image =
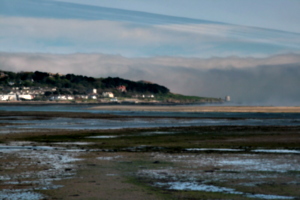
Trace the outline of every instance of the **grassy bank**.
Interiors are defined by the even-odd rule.
[[[169,94],[157,95],[156,98],[157,100],[163,102],[168,102],[185,103],[208,103],[219,102],[219,103],[223,102],[222,99],[216,98],[205,97],[193,96],[184,95],[171,93],[167,93]]]

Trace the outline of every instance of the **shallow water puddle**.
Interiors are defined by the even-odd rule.
[[[44,198],[44,196],[39,193],[34,192],[25,190],[4,190],[0,191],[0,199],[15,200],[39,200]]]
[[[6,145],[0,145],[0,158],[3,162],[1,168],[6,170],[0,171],[0,180],[2,183],[2,187],[13,188],[9,190],[3,189],[0,193],[0,199],[40,199],[45,198],[40,194],[33,191],[36,190],[45,190],[58,188],[63,186],[53,184],[53,181],[55,181],[68,178],[73,177],[76,171],[76,167],[73,163],[81,159],[75,158],[81,154],[78,152],[71,152],[67,151],[63,148],[44,146],[39,146],[34,143],[20,142],[17,142]],[[18,188],[22,187],[22,189]]]
[[[161,160],[172,163],[175,165],[158,169],[142,169],[137,172],[137,176],[150,179],[154,186],[164,188],[170,190],[186,190],[212,192],[240,195],[250,198],[259,199],[293,199],[300,194],[296,191],[290,194],[289,188],[296,188],[300,183],[299,168],[300,170],[300,157],[296,154],[265,154],[263,153],[255,154],[227,153],[213,152],[208,154],[204,153],[200,153],[188,153],[175,154],[157,153],[152,153],[152,160]],[[268,188],[273,187],[274,183],[276,187],[281,188],[281,185],[288,189],[284,192],[277,193],[268,191]],[[255,188],[252,190],[258,192],[251,193],[246,191],[253,191],[249,188]],[[245,188],[243,189],[235,189],[237,188]],[[217,186],[222,185],[223,187]]]
[[[263,177],[255,176],[258,174],[242,174],[242,176],[239,174],[228,174],[222,172],[220,173],[209,173],[202,171],[192,171],[180,169],[177,170],[172,167],[168,169],[150,170],[141,170],[138,172],[138,176],[152,179],[155,182],[153,186],[162,188],[170,190],[177,190],[198,191],[211,192],[239,195],[245,196],[250,198],[261,199],[294,199],[294,196],[286,196],[274,194],[261,194],[242,192],[232,188],[226,187],[222,187],[211,184],[210,182],[223,183],[223,184],[228,180],[238,180],[243,179],[248,182],[247,176],[252,176],[255,181],[259,180],[263,180],[263,178],[272,178],[267,176]],[[234,184],[229,184],[233,187],[237,185]],[[256,186],[255,184],[250,186],[251,188]]]
[[[233,189],[229,188],[213,186],[213,185],[200,184],[192,182],[175,182],[161,183],[159,182],[155,185],[162,187],[167,187],[167,189],[174,190],[186,190],[199,191],[214,192],[218,192],[234,194],[243,194],[240,192],[238,192]]]
[[[51,150],[55,149],[53,147],[45,146],[12,146],[4,145],[0,145],[0,152],[8,151],[7,152],[12,151],[29,150]]]
[[[213,114],[212,118],[201,118],[197,119],[189,118],[182,119],[184,118],[175,119],[173,114],[168,113],[169,117],[164,113],[159,112],[159,116],[164,116],[167,118],[127,118],[124,115],[124,118],[108,119],[75,118],[62,117],[38,118],[14,116],[15,120],[11,118],[3,118],[0,121],[0,125],[3,124],[0,128],[0,134],[6,134],[20,132],[28,132],[45,130],[49,129],[51,130],[55,129],[82,130],[110,129],[133,128],[158,127],[178,127],[201,126],[209,126],[213,125],[218,126],[230,125],[241,126],[268,126],[272,125],[281,126],[295,126],[300,125],[300,120],[295,120],[295,116],[291,117],[280,116],[282,119],[271,118],[253,119],[244,118],[245,116],[239,119],[233,120],[214,118],[215,114]],[[142,112],[144,117],[145,115],[152,116],[151,112]],[[195,114],[190,113],[185,115],[190,115],[192,118]],[[224,117],[229,117],[226,113]],[[160,133],[151,133],[155,135]],[[195,115],[203,115],[199,113]],[[172,134],[171,132],[166,134]]]
[[[107,161],[118,159],[123,157],[121,156],[107,156],[105,157],[97,157],[97,159],[102,160],[109,160]]]
[[[104,135],[100,136],[90,136],[85,138],[98,139],[103,139],[116,138],[120,136],[107,135]]]
[[[236,152],[245,151],[241,149],[233,149],[217,148],[188,148],[184,150],[189,151],[221,151],[221,152],[223,151],[226,152],[224,151],[229,152]]]
[[[249,152],[258,153],[266,153],[283,154],[300,154],[300,150],[296,150],[280,149],[254,149],[256,150],[252,150]],[[188,151],[195,152],[208,151],[212,151],[229,152],[246,152],[246,150],[244,149],[238,149],[220,148],[188,148],[183,150]]]
[[[230,194],[242,195],[250,198],[263,199],[294,199],[294,197],[283,196],[275,195],[255,194],[245,193],[237,191],[231,188],[221,187],[216,186],[212,185],[201,184],[194,182],[173,182],[163,183],[159,182],[155,184],[155,185],[159,187],[163,187],[168,189],[171,190],[186,190],[197,191],[214,192],[218,192]]]
[[[152,132],[148,131],[150,132],[142,132],[141,135],[145,136],[158,135],[173,134],[180,133],[178,132],[164,131],[150,131]]]
[[[263,153],[276,153],[291,154],[300,154],[300,150],[294,150],[278,149],[259,149],[255,150],[252,150],[252,152]]]
[[[89,142],[55,142],[51,144],[60,145],[92,145],[95,143]]]
[[[158,135],[162,134],[160,135],[167,134],[176,134],[176,132],[168,132],[158,131],[154,131],[152,132],[142,132],[140,135],[141,136],[145,136]],[[98,139],[107,139],[111,138],[124,137],[125,135],[119,135],[120,136],[112,135],[102,135],[98,136],[89,136],[85,138]],[[138,135],[127,135],[125,136],[140,136]]]
[[[209,167],[215,167],[219,168],[223,170],[240,171],[267,171],[278,172],[295,171],[299,171],[300,167],[300,157],[296,154],[275,154],[271,155],[265,154],[231,154],[225,153],[221,154],[217,153],[205,154],[185,153],[187,154],[178,154],[174,155],[164,154],[153,154],[155,159],[159,159],[168,160],[172,162],[179,163],[184,163],[187,168],[196,168],[205,169]]]

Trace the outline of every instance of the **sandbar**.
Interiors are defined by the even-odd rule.
[[[282,106],[278,107],[274,106],[187,106],[183,105],[177,106],[179,105],[173,106],[155,106],[151,105],[151,106],[129,105],[104,105],[102,106],[98,106],[92,107],[89,109],[101,110],[124,111],[145,111],[168,112],[236,112],[241,113],[245,112],[256,113],[300,113],[300,107],[298,106]]]

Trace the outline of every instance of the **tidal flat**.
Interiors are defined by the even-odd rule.
[[[251,118],[252,121],[262,121],[268,124],[226,124],[204,123],[207,118],[200,117],[142,116],[131,116],[91,113],[43,112],[1,112],[0,117],[1,128],[11,132],[1,132],[0,137],[0,155],[1,159],[0,172],[0,199],[9,199],[300,199],[300,126],[292,123],[287,126],[281,124],[269,125],[265,119]],[[69,126],[76,126],[86,120],[97,119],[93,123],[115,123],[116,128],[88,128],[89,122],[81,128],[61,128],[59,122],[65,123]],[[55,121],[46,128],[33,127],[37,123],[47,123]],[[248,119],[217,118],[216,120],[225,120],[229,122]],[[142,124],[141,126],[127,126],[134,122]],[[148,127],[142,126],[149,123],[153,125]],[[160,125],[169,122],[170,126]],[[276,120],[283,120],[277,117]],[[70,119],[65,121],[60,119]]]

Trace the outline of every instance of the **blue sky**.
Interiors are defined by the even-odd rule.
[[[186,1],[180,0],[152,0],[151,2],[143,0],[103,0],[99,1],[91,0],[64,0],[64,2],[71,2],[75,3],[115,8],[140,11],[167,15],[184,17],[229,23],[240,25],[267,28],[300,33],[300,28],[298,25],[300,18],[299,7],[300,9],[300,2],[297,0],[227,0],[190,0]]]
[[[116,76],[133,80],[146,80],[167,86],[172,92],[190,95],[217,97],[231,96],[234,102],[250,104],[300,105],[300,91],[298,87],[300,83],[300,11],[300,0],[294,0],[128,0],[0,0],[0,69],[11,71],[46,71],[56,73],[71,73],[99,77]]]
[[[1,44],[0,51],[7,52],[56,53],[60,54],[79,53],[95,53],[116,54],[128,57],[171,56],[196,57],[208,58],[215,56],[247,56],[262,57],[275,54],[300,52],[300,28],[297,24],[300,19],[299,9],[300,5],[299,1],[287,0],[242,1],[238,0],[215,1],[193,0],[186,1],[180,0],[151,1],[133,0],[103,0],[99,1],[59,0],[0,0],[0,20],[0,40]]]

